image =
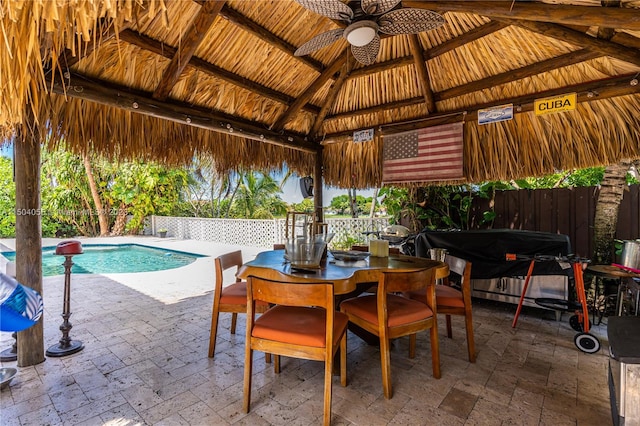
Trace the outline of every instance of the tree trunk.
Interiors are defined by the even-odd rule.
[[[16,195],[16,278],[18,282],[38,292],[43,295],[42,274],[42,250],[40,204],[40,136],[33,114],[26,113],[26,122],[17,132],[14,147]],[[41,318],[35,325],[17,334],[17,366],[22,367],[34,365],[45,361],[44,344],[43,319]],[[26,106],[28,112],[31,106]]]
[[[238,178],[237,183],[230,198],[229,204],[226,213],[225,218],[228,218],[229,216],[232,205],[238,190],[241,183],[244,175],[240,174]]]
[[[356,189],[354,188],[348,188],[348,194],[351,213],[351,217],[354,218],[358,218],[358,209],[356,195]]]
[[[83,154],[83,160],[86,173],[93,200],[97,213],[100,230],[100,236],[105,236],[109,234],[109,227],[108,212],[106,212],[99,194],[93,173],[92,168],[88,154]]]
[[[594,227],[594,251],[592,257],[593,263],[602,264],[608,264],[612,262],[613,256],[613,242],[616,232],[619,207],[622,200],[624,191],[626,188],[625,178],[630,165],[630,162],[622,162],[618,164],[611,165],[606,168],[595,210]]]
[[[378,192],[379,189],[375,187],[372,199],[371,207],[370,212],[370,218],[374,218],[375,216],[375,209],[377,200]]]
[[[127,207],[125,203],[121,202],[117,213],[116,220],[113,226],[111,233],[112,236],[120,236],[124,234],[125,229],[126,225],[127,211]]]

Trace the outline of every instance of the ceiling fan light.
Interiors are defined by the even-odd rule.
[[[344,31],[344,36],[351,45],[361,47],[370,43],[375,37],[377,33],[378,27],[376,23],[372,21],[364,20],[366,21],[359,21],[348,26]]]

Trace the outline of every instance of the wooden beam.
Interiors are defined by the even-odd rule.
[[[424,59],[422,44],[417,34],[409,34],[408,36],[410,48],[413,58],[419,86],[425,100],[426,112],[427,114],[436,112],[436,106],[432,89],[430,84],[428,68]]]
[[[444,42],[423,53],[424,59],[426,61],[448,52],[500,30],[510,25],[497,21],[493,21],[475,28],[459,36]],[[410,55],[356,69],[351,74],[349,78],[356,78],[403,66],[414,64],[414,56]]]
[[[209,29],[220,11],[225,4],[225,0],[214,0],[205,2],[181,40],[181,47],[176,53],[167,67],[164,72],[160,82],[153,94],[153,97],[160,100],[166,100],[168,96],[204,38]]]
[[[599,27],[597,31],[597,37],[601,39],[609,40],[610,41],[616,32],[614,28],[606,27]],[[601,0],[601,7],[606,7],[621,8],[621,0]]]
[[[602,56],[599,52],[595,52],[588,49],[581,50],[572,52],[553,58],[499,74],[458,86],[443,90],[435,95],[436,100],[440,101],[493,87],[554,70],[560,68],[590,60]]]
[[[185,104],[174,102],[170,103],[153,98],[149,92],[135,91],[125,87],[118,86],[106,81],[95,79],[90,79],[77,74],[71,74],[66,87],[59,79],[55,79],[53,86],[54,93],[98,103],[132,112],[163,119],[220,133],[230,133],[231,129],[236,136],[307,152],[315,153],[319,148],[317,144],[305,140],[305,135],[277,132],[266,129],[266,124],[243,119],[221,112],[215,112]]]
[[[612,42],[596,38],[575,30],[559,25],[542,22],[537,22],[517,20],[509,20],[508,22],[526,29],[552,38],[582,46],[601,53],[602,55],[609,56],[640,66],[640,52],[630,49],[625,46]],[[601,8],[604,10],[610,10],[610,8]]]
[[[496,18],[518,19],[522,20],[555,23],[566,25],[597,26],[632,30],[636,31],[640,30],[640,10],[633,8],[618,8],[591,6],[563,5],[557,5],[539,2],[511,1],[497,0],[499,1],[402,1],[405,7],[417,8],[445,12],[458,12],[469,13]]]
[[[558,96],[563,94],[577,92],[577,103],[594,101],[640,93],[640,85],[631,85],[630,82],[637,74],[628,74],[611,78],[587,82],[576,85],[567,86],[541,92],[510,98],[506,98],[488,103],[475,105],[470,107],[417,118],[407,123],[386,124],[382,123],[372,123],[367,127],[376,127],[383,126],[386,132],[397,132],[443,124],[456,121],[450,117],[464,116],[464,122],[477,121],[478,110],[485,109],[502,105],[512,103],[515,109],[514,114],[533,111],[535,100],[547,97]],[[326,135],[325,140],[329,141],[333,139],[349,136],[359,129],[352,129]]]
[[[424,59],[431,59],[454,50],[460,47],[501,30],[509,26],[510,25],[499,21],[492,21],[468,31],[458,36],[433,47],[425,52],[427,55]]]
[[[333,77],[340,69],[345,59],[341,54],[330,66],[325,69],[317,79],[313,82],[307,88],[291,105],[278,119],[271,127],[272,130],[278,131],[282,130],[287,122],[291,120],[295,114],[299,112],[303,105],[305,105],[317,91],[321,89],[327,81]]]
[[[202,72],[223,80],[229,83],[278,102],[288,105],[294,101],[293,97],[260,84],[209,63],[197,57],[193,57],[188,65]],[[131,30],[126,30],[120,33],[120,38],[124,41],[164,57],[171,59],[174,55],[177,49],[146,36]],[[309,104],[306,104],[303,109],[316,114],[319,112],[319,108]]]
[[[612,37],[611,41],[623,46],[630,48],[636,49],[640,49],[640,38],[635,37],[630,34],[622,32],[618,32]]]
[[[598,52],[594,52],[588,49],[583,49],[578,51],[572,52],[553,58],[496,75],[451,88],[435,93],[434,97],[436,101],[441,101],[463,95],[469,93],[486,89],[556,69],[596,58],[602,55]],[[342,119],[347,118],[415,105],[422,103],[424,99],[420,97],[416,97],[408,99],[389,103],[359,110],[350,111],[333,115],[326,118],[328,120]]]
[[[272,45],[293,57],[296,47],[280,38],[265,28],[236,11],[228,6],[224,6],[220,12],[221,16],[244,30],[253,34],[262,40]],[[320,73],[325,69],[324,65],[320,62],[308,56],[295,57],[295,58]]]
[[[334,82],[331,87],[324,104],[316,118],[316,119],[309,134],[313,138],[317,137],[326,116],[333,105],[338,94],[346,81],[351,69],[355,62],[352,54],[347,53],[347,61],[343,66],[339,76]]]
[[[349,118],[364,115],[373,114],[386,111],[388,110],[401,108],[409,106],[418,105],[424,102],[424,96],[421,96],[411,98],[378,105],[358,110],[353,110],[335,114],[327,117],[326,120],[332,120]]]
[[[15,213],[16,259],[16,278],[18,282],[38,292],[43,295],[42,272],[42,255],[40,187],[40,153],[42,141],[38,126],[31,111],[31,105],[25,105],[25,123],[17,128],[16,139],[14,144],[15,190],[16,209]],[[17,366],[24,367],[39,364],[45,360],[43,322],[41,318],[35,325],[17,334]]]

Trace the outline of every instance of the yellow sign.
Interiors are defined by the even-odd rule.
[[[565,95],[534,100],[535,115],[542,115],[573,110],[575,110],[577,102],[577,94],[575,93]]]

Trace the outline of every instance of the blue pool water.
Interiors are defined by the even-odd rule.
[[[204,256],[195,254],[150,247],[136,244],[111,245],[105,244],[83,244],[83,254],[73,256],[72,260],[74,264],[71,273],[86,274],[125,273],[157,271],[176,268],[187,265]],[[43,276],[64,275],[64,256],[55,255],[55,247],[43,247],[42,261],[43,265]],[[16,252],[2,252],[0,254],[10,260],[15,262]]]

